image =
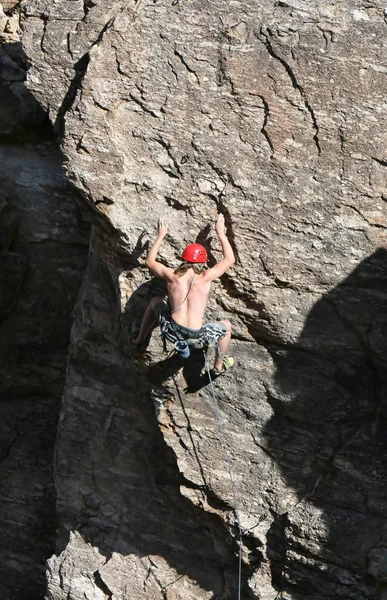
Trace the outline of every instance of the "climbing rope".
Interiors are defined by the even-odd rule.
[[[223,425],[219,409],[216,395],[211,376],[206,352],[203,350],[205,365],[209,378],[211,391],[214,403],[215,410],[217,417],[222,439],[222,443],[225,453],[227,468],[231,483],[234,506],[234,510],[236,517],[238,526],[239,536],[238,544],[239,546],[238,571],[238,600],[241,600],[241,585],[242,563],[242,532],[237,499],[234,481],[225,437]]]

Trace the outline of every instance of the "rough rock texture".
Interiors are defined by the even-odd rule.
[[[67,177],[100,217],[93,229],[89,262],[76,310],[56,447],[57,549],[48,566],[47,599],[138,599],[237,598],[237,532],[232,495],[216,418],[200,355],[184,366],[163,356],[160,338],[154,333],[147,355],[139,357],[127,339],[131,321],[140,317],[149,299],[163,287],[151,281],[143,260],[159,214],[164,214],[170,228],[161,258],[172,265],[184,244],[195,239],[211,245],[214,260],[220,250],[209,224],[223,211],[239,262],[216,284],[208,309],[208,318],[228,317],[233,322],[236,369],[216,384],[235,480],[243,535],[243,599],[387,599],[386,408],[387,261],[386,238],[386,17],[380,0],[189,1],[185,0],[32,0],[21,3],[22,43],[29,60],[28,87],[49,116],[62,141]]]
[[[45,562],[55,550],[56,513],[53,474],[53,449],[66,368],[72,309],[75,304],[87,261],[89,230],[62,170],[61,157],[43,110],[24,86],[26,62],[18,38],[18,14],[7,10],[7,14],[0,10],[0,34],[3,44],[0,50],[0,241],[0,418],[1,422],[0,437],[0,597],[5,600],[41,600],[45,589]]]

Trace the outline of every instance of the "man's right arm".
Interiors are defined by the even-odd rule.
[[[227,237],[225,227],[225,223],[223,214],[219,214],[215,228],[222,247],[223,259],[219,262],[213,267],[204,273],[204,278],[211,281],[223,275],[235,262],[235,256],[231,245]]]
[[[161,263],[156,260],[160,247],[165,236],[167,232],[167,227],[164,223],[163,219],[160,216],[158,223],[158,234],[156,239],[153,243],[150,249],[145,262],[146,266],[157,276],[168,280],[168,277],[173,270],[167,267]]]

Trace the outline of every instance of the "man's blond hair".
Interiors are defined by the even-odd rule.
[[[189,268],[193,269],[195,274],[198,275],[208,269],[207,264],[205,263],[193,263],[186,261],[185,261],[179,265],[174,271],[174,274],[178,275],[178,277],[180,277],[185,274],[188,270]]]

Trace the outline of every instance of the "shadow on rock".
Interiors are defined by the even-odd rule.
[[[55,139],[47,114],[26,87],[24,83],[29,64],[20,42],[1,43],[0,50],[0,140],[11,143],[20,142],[36,142],[37,137],[42,144],[42,135],[51,141]]]
[[[155,363],[149,367],[149,378],[152,383],[159,385],[163,384],[181,370],[186,383],[184,390],[185,394],[196,393],[208,385],[210,382],[205,366],[204,356],[202,350],[190,350],[190,355],[188,359],[182,359],[172,350],[172,354],[167,356],[165,360]]]
[[[191,484],[179,470],[175,454],[165,441],[155,414],[154,390],[177,372],[182,365],[175,355],[151,366],[127,343],[127,331],[122,328],[118,311],[112,310],[119,300],[116,296],[116,286],[111,285],[111,274],[102,261],[105,242],[94,227],[94,238],[85,281],[75,316],[65,392],[57,442],[57,463],[58,511],[60,527],[57,551],[65,553],[50,560],[52,573],[57,560],[62,561],[75,538],[68,538],[71,531],[80,533],[84,542],[91,543],[86,552],[97,546],[105,564],[104,569],[95,562],[95,586],[100,580],[111,590],[108,569],[114,569],[112,556],[120,555],[125,564],[125,585],[136,585],[141,576],[137,571],[145,568],[140,597],[153,597],[148,589],[154,579],[146,573],[155,564],[162,565],[156,573],[159,582],[157,599],[165,590],[165,586],[183,578],[187,585],[205,590],[206,598],[224,600],[235,597],[238,579],[237,544],[218,514],[204,510],[199,502],[194,503],[181,493],[181,486],[191,488],[192,494],[200,497],[201,491],[205,492],[205,482],[201,485]],[[159,285],[157,281],[139,287],[131,298],[130,313],[140,314],[140,305],[145,305],[155,292],[151,285]],[[244,598],[249,598],[247,580],[250,569],[246,567],[243,574]],[[50,598],[57,593],[56,583],[49,581]],[[72,548],[71,555],[76,557],[78,549]],[[57,568],[63,573],[61,561]]]
[[[311,310],[297,344],[285,350],[273,345],[267,345],[276,366],[275,383],[267,385],[268,399],[275,413],[264,430],[267,447],[272,457],[277,461],[288,484],[297,492],[299,503],[289,511],[287,523],[282,527],[288,552],[273,560],[284,561],[281,569],[274,567],[278,588],[296,593],[298,598],[354,598],[360,600],[378,597],[386,581],[386,572],[380,560],[387,561],[387,403],[387,250],[379,249],[360,264],[342,283],[322,297]]]
[[[86,551],[80,557],[75,550],[63,564],[62,556],[52,556],[49,562],[47,598],[65,595],[73,587],[74,596],[90,593],[87,587],[77,591],[77,566],[86,574],[81,586],[92,586],[90,596],[111,590],[108,577],[112,574],[117,586],[118,571],[115,564],[109,574],[109,562],[120,556],[125,563],[125,587],[128,581],[128,568],[132,566],[133,574],[129,579],[135,587],[138,564],[135,559],[143,560],[144,578],[138,577],[141,593],[146,597],[146,585],[156,585],[157,597],[167,596],[178,572],[177,581],[186,576],[190,578],[193,588],[198,584],[206,591],[206,598],[235,598],[237,582],[237,548],[234,540],[218,515],[206,512],[181,494],[182,479],[173,452],[166,444],[158,426],[151,400],[152,388],[139,363],[128,350],[127,340],[123,339],[122,324],[129,326],[133,317],[141,316],[149,298],[159,292],[157,282],[141,286],[133,296],[121,322],[117,292],[119,287],[107,265],[112,261],[104,243],[110,234],[100,218],[95,218],[88,267],[75,311],[67,366],[66,355],[60,354],[48,375],[52,380],[54,367],[61,371],[55,388],[50,433],[39,431],[39,442],[46,436],[45,457],[39,456],[35,461],[45,462],[47,490],[39,491],[39,508],[53,508],[54,493],[52,475],[55,470],[56,515],[58,527],[56,550],[66,552],[73,531],[79,531],[95,562],[89,565],[85,559]],[[5,49],[2,55],[2,68],[12,79],[1,83],[5,104],[0,103],[0,109],[8,110],[3,120],[2,141],[8,143],[13,132],[23,136],[24,123],[32,121],[30,110],[36,111],[35,123],[38,129],[44,126],[50,142],[56,140],[45,113],[24,86],[25,73],[15,59],[12,63],[13,46]],[[34,550],[20,558],[39,570],[37,592],[32,587],[34,574],[11,596],[15,600],[22,597],[27,585],[31,597],[38,597],[43,587],[43,563],[53,549],[55,535],[52,518],[35,529],[29,542],[39,546],[37,536],[48,541],[37,558],[39,565],[34,564]],[[67,327],[63,334],[66,352],[74,298],[69,298],[69,311],[60,294],[61,304]],[[66,365],[66,382],[60,412],[54,467],[52,470],[53,433],[58,415]],[[84,65],[79,65],[79,70],[70,86],[64,109],[72,102]],[[7,584],[3,596],[7,598],[15,577],[5,563],[2,570]],[[48,350],[39,364],[51,367],[53,351]],[[87,241],[81,236],[82,258],[86,259]],[[160,571],[152,580],[150,569],[157,563]],[[56,336],[56,322],[50,324],[50,339]],[[40,484],[32,476],[31,488],[35,494]],[[15,558],[12,564],[20,580],[20,566]],[[78,274],[83,276],[84,260],[79,260]],[[71,284],[75,289],[81,278],[72,276]],[[133,257],[143,252],[142,239]],[[7,299],[6,313],[9,314],[11,304]],[[13,131],[8,126],[12,118],[15,125]],[[39,511],[38,520],[48,518]],[[21,288],[17,280],[14,289]],[[57,350],[57,338],[52,345]],[[165,574],[163,582],[162,561]],[[58,248],[64,243],[59,239]]]
[[[73,310],[87,263],[90,228],[64,175],[61,154],[46,113],[24,85],[28,61],[19,42],[8,42],[0,46],[0,216],[1,249],[0,254],[0,334],[2,342],[0,352],[0,416],[2,424],[0,439],[0,474],[2,481],[2,496],[0,504],[0,597],[4,600],[40,599],[45,592],[45,560],[54,553],[56,536],[55,489],[53,471],[53,456],[56,430],[66,370],[66,365]]]

